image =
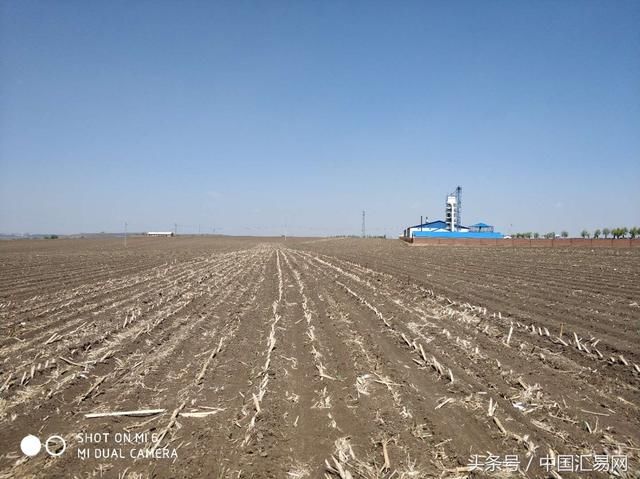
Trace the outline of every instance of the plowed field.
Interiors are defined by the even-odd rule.
[[[0,477],[254,478],[589,477],[638,477],[640,447],[640,250],[621,250],[413,247],[396,240],[287,240],[211,238],[131,238],[127,250],[117,240],[10,241],[0,245]],[[19,443],[28,433],[40,438],[44,448],[34,458],[22,454]]]

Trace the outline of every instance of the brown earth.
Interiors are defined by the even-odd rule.
[[[593,455],[625,456],[629,466],[616,477],[637,477],[640,454],[640,251],[636,249],[562,249],[431,247],[414,248],[398,240],[290,240],[251,238],[130,238],[127,250],[115,239],[0,242],[0,477],[314,478],[527,477],[607,477],[607,473],[545,471],[539,459],[561,455],[588,456],[583,468],[588,469]],[[57,458],[43,451],[31,459],[20,452],[20,440],[29,433],[44,440],[55,434],[65,439],[67,449]],[[507,455],[517,456],[519,471],[470,469],[470,458],[492,455],[503,461]],[[155,409],[146,416],[85,417],[91,413],[106,413]],[[156,459],[131,458],[140,450],[159,455]],[[96,450],[125,457],[95,458]],[[104,443],[96,435],[109,433]]]

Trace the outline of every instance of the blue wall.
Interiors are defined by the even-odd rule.
[[[418,231],[413,232],[413,237],[443,238],[457,238],[480,239],[499,239],[504,238],[502,234],[498,232],[438,232]]]

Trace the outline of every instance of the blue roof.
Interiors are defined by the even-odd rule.
[[[445,225],[446,227],[446,222],[442,220],[438,220],[436,221],[429,222],[422,224],[420,224],[408,227],[408,228],[427,227],[433,227],[437,225]]]
[[[488,227],[493,226],[482,222],[480,222],[470,226],[474,227]]]

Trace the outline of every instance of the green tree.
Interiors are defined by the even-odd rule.
[[[555,238],[555,232],[550,232],[548,233],[547,233],[543,236],[547,239],[551,239]]]
[[[541,235],[537,232],[534,232],[533,235],[534,239],[538,239],[540,236]]]
[[[640,229],[637,227],[633,227],[629,229],[629,232],[631,239],[635,239],[636,236],[640,235]]]
[[[581,235],[582,238],[586,238],[585,239],[590,237],[590,235],[588,231],[586,230],[582,230]]]
[[[611,232],[610,229],[605,227],[604,229],[603,227],[602,233],[605,239],[606,239]]]
[[[561,233],[561,237],[563,238],[567,238],[568,236],[568,232],[563,230]]]
[[[597,239],[600,237],[601,231],[600,229],[596,229],[593,234],[593,236],[596,240]]]
[[[624,238],[626,237],[629,232],[629,229],[626,227],[624,227],[620,229],[621,237]]]

